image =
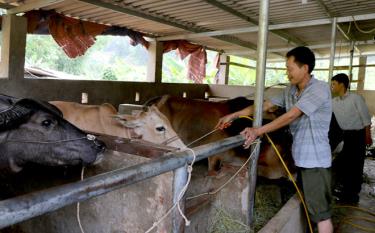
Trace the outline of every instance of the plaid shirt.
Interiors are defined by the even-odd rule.
[[[333,111],[335,114],[338,123],[340,127],[344,130],[359,130],[364,128],[367,126],[371,125],[371,116],[367,107],[364,99],[362,96],[355,93],[351,93],[347,92],[344,96],[340,97],[335,97],[332,102],[333,102]]]
[[[294,106],[303,112],[301,116],[295,120],[290,125],[290,129],[293,136],[293,140],[292,153],[296,166],[306,168],[314,168],[316,167],[327,168],[331,166],[331,151],[328,138],[329,127],[332,114],[332,105],[330,88],[327,83],[317,80],[313,76],[308,83],[300,96],[297,96],[297,87],[292,85],[286,87],[283,93],[279,96],[271,99],[272,104],[283,107],[288,111]]]

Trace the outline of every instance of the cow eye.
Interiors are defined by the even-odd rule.
[[[47,120],[43,120],[41,124],[42,126],[46,127],[50,127],[53,122],[51,121],[53,120],[48,119]]]
[[[158,126],[160,127],[156,127],[156,130],[159,132],[165,131],[166,130],[164,126]]]

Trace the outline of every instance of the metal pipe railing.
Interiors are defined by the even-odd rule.
[[[178,202],[180,193],[185,185],[188,179],[187,165],[186,167],[186,165],[174,170],[173,187],[173,204],[177,203]],[[172,233],[179,233],[184,232],[184,220],[180,214],[177,208],[175,208],[172,213],[173,213],[172,222]],[[185,212],[185,194],[180,201],[180,207],[183,212]]]
[[[269,0],[260,0],[259,17],[259,24],[258,41],[258,45],[257,52],[258,52],[256,72],[256,86],[254,106],[254,122],[253,126],[258,127],[262,125],[263,106],[264,92],[265,80],[266,66],[267,52],[268,30],[269,4]],[[255,191],[257,174],[257,165],[260,152],[260,147],[252,146],[250,150],[254,151],[254,155],[250,160],[248,167],[249,167],[248,180],[249,186],[248,199],[249,203],[247,220],[247,224],[252,227],[254,222]]]
[[[36,192],[1,201],[0,202],[0,229],[25,220],[56,210],[70,204],[77,202],[81,202],[86,200],[138,182],[179,168],[192,161],[192,152],[188,150],[175,153],[170,153],[160,158],[133,166],[116,170],[91,177],[79,182],[71,183],[41,191]],[[242,144],[244,140],[241,134],[233,137],[228,138],[215,142],[193,148],[196,155],[196,161],[206,158],[215,153],[219,153],[238,146]]]

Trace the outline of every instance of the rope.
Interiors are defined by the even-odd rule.
[[[190,222],[184,214],[180,206],[180,201],[184,195],[186,191],[191,180],[191,174],[193,170],[193,163],[194,165],[196,159],[196,155],[194,151],[190,148],[187,147],[182,149],[183,150],[188,150],[192,152],[193,158],[193,159],[190,165],[187,166],[188,177],[187,181],[185,185],[182,189],[178,196],[176,203],[174,203],[172,207],[157,221],[153,223],[153,225],[144,233],[148,233],[150,232],[164,220],[172,211],[177,205],[178,209],[178,210],[180,214],[184,219],[185,221],[185,225],[188,226],[190,225]]]
[[[211,131],[200,137],[186,145],[186,147],[189,147],[190,146],[196,142],[201,140],[206,137],[215,132],[220,129],[215,129]]]
[[[351,29],[352,22],[350,20],[349,25],[346,35],[347,34],[348,35]]]
[[[80,218],[80,202],[77,202],[77,215],[76,213],[78,223],[81,233],[85,233],[85,232],[82,226]],[[84,176],[84,171],[85,167],[83,165],[81,172],[81,181],[83,180]]]
[[[52,141],[37,141],[19,140],[7,140],[1,143],[9,143],[7,142],[16,143],[26,143],[43,144],[52,144],[68,142],[73,141],[85,139],[87,139],[95,142],[96,136],[89,134],[85,135],[87,136],[72,139],[68,139]]]
[[[366,31],[360,28],[357,23],[354,17],[355,16],[352,16],[354,24],[357,30],[362,33],[367,34],[373,34],[371,33],[375,32],[375,28],[368,31]]]
[[[247,160],[245,162],[237,171],[234,175],[233,175],[222,185],[217,189],[214,191],[202,193],[194,196],[190,196],[185,199],[188,200],[194,199],[201,196],[208,195],[213,195],[220,191],[229,183],[236,177],[239,173],[248,163],[253,156],[255,151],[255,149],[254,149]],[[256,146],[259,146],[260,142],[260,140],[257,140],[252,143],[252,144],[256,144]]]
[[[366,232],[375,232],[375,231],[373,228],[369,228],[362,226],[358,224],[352,223],[354,222],[350,220],[361,220],[369,222],[375,223],[375,219],[373,218],[364,217],[358,216],[350,216],[341,220],[339,226],[345,224],[351,225],[351,226]],[[375,217],[375,213],[370,211],[367,209],[355,206],[343,205],[338,205],[333,207],[337,209],[347,208],[364,212],[373,217]],[[337,232],[339,232],[339,228],[338,227]]]
[[[370,215],[375,217],[375,213],[368,210],[367,209],[355,206],[343,205],[337,205],[333,208],[348,208],[361,211],[366,213]]]
[[[171,137],[167,139],[161,143],[159,144],[163,145],[167,145],[179,139],[180,139],[177,134],[176,135]]]
[[[366,232],[375,232],[375,229],[373,228],[368,228],[358,224],[356,224],[349,220],[355,219],[357,220],[361,220],[369,222],[375,223],[375,219],[367,218],[368,217],[351,216],[352,217],[348,217],[342,220],[340,225],[343,224],[347,224]]]

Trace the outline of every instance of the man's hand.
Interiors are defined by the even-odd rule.
[[[244,136],[245,140],[243,147],[246,149],[248,149],[250,146],[255,140],[259,136],[258,130],[257,128],[253,128],[247,127],[249,128],[245,128],[240,134]]]
[[[219,129],[222,130],[230,126],[232,121],[236,118],[236,115],[232,113],[233,114],[229,114],[219,119],[219,120],[216,126],[215,125],[215,129]]]
[[[366,126],[365,131],[366,132],[365,141],[366,145],[372,145],[373,143],[372,139],[371,130],[370,126]]]

